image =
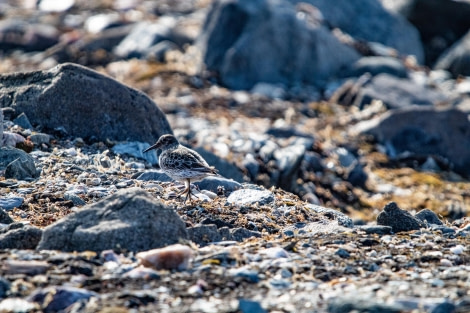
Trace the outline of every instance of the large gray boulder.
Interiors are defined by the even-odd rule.
[[[414,55],[419,63],[424,63],[424,54],[419,32],[416,28],[400,15],[393,14],[386,10],[378,0],[339,0],[335,1],[327,0],[290,0],[295,3],[306,2],[318,8],[325,19],[331,27],[338,28],[350,35],[357,40],[371,42],[377,42],[396,49],[400,54],[407,55]]]
[[[113,79],[85,67],[70,63],[65,63],[48,70],[23,73],[4,74],[0,76],[0,102],[2,107],[12,106],[17,113],[25,112],[34,126],[38,124],[50,129],[64,127],[68,134],[85,138],[95,138],[99,140],[111,139],[120,141],[133,140],[153,142],[163,134],[173,133],[165,116],[151,99],[143,93],[124,85]]]
[[[250,89],[259,82],[278,84],[289,86],[306,83],[321,86],[332,76],[336,75],[342,67],[359,59],[359,54],[352,48],[343,44],[324,26],[314,21],[304,14],[299,14],[294,5],[286,0],[219,0],[214,2],[208,15],[199,39],[199,44],[203,54],[203,61],[207,70],[217,72],[223,84],[234,89]]]
[[[38,249],[70,251],[82,251],[86,250],[97,251],[120,248],[132,251],[142,251],[166,246],[177,242],[188,237],[185,225],[175,211],[158,201],[147,192],[139,188],[129,188],[118,192],[96,203],[87,206],[65,217],[61,220],[45,228]]]
[[[431,106],[413,106],[402,109],[392,110],[385,113],[379,117],[371,120],[362,122],[355,126],[356,131],[372,135],[388,149],[388,154],[394,158],[404,152],[409,153],[413,156],[441,156],[447,159],[453,167],[455,171],[465,176],[470,177],[470,123],[468,119],[468,113],[455,108],[442,109]]]

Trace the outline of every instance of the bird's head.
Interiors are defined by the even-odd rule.
[[[156,143],[143,151],[144,152],[146,152],[155,149],[161,149],[163,150],[170,149],[178,147],[179,143],[178,141],[173,135],[169,134],[165,134],[160,137]]]

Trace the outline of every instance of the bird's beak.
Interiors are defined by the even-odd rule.
[[[143,151],[144,153],[154,149],[158,149],[159,147],[158,143],[155,143],[155,144],[151,146]]]

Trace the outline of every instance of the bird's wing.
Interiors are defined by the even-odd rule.
[[[170,159],[172,159],[174,163],[173,162],[174,167],[182,170],[186,170],[197,171],[203,173],[216,173],[216,170],[208,165],[206,161],[196,152],[192,150],[186,150],[183,154],[178,151],[174,151],[170,152]]]

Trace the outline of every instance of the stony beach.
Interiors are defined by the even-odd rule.
[[[216,1],[51,1],[6,1],[0,23],[0,89],[1,119],[0,138],[0,312],[123,312],[238,312],[242,313],[321,312],[404,312],[421,313],[470,312],[470,220],[467,209],[470,204],[470,148],[468,39],[470,3],[447,1],[432,5],[423,0],[397,2],[369,0],[334,4],[321,0],[295,1]],[[160,170],[157,151],[142,153],[164,134],[173,134],[181,144],[196,151],[221,174],[192,183],[192,200],[184,202],[183,186]],[[437,29],[423,16],[436,17]]]

